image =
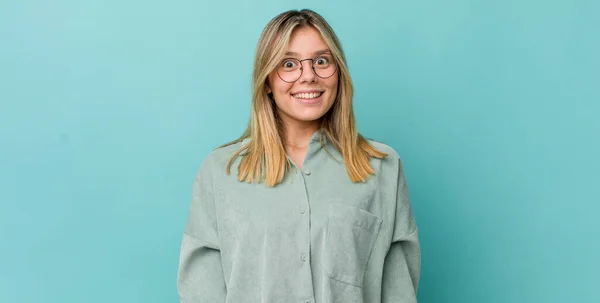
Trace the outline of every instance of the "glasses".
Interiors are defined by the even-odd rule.
[[[282,81],[290,83],[297,81],[301,76],[303,71],[302,62],[307,60],[311,60],[311,67],[317,76],[324,79],[328,78],[334,75],[337,69],[337,67],[331,55],[320,55],[316,57],[301,60],[294,58],[286,58],[282,60],[277,69],[277,74]]]

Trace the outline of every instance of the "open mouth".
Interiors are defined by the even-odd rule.
[[[292,94],[292,95],[295,99],[306,100],[313,100],[319,98],[321,95],[322,97],[323,92],[312,92],[310,93],[302,93]]]

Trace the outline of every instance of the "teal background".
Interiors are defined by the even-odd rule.
[[[323,14],[339,35],[345,49],[356,88],[355,109],[361,133],[397,148],[403,159],[421,235],[423,264],[419,296],[420,303],[599,302],[600,240],[600,159],[600,5],[598,1],[303,1],[237,1],[57,1],[0,1],[0,302],[177,302],[176,277],[180,240],[188,210],[192,180],[202,159],[216,146],[241,134],[249,117],[250,78],[255,45],[261,30],[273,16],[287,9],[312,8]]]

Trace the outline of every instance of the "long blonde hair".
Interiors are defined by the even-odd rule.
[[[321,131],[342,155],[350,179],[354,182],[364,182],[374,171],[369,162],[370,157],[383,158],[386,154],[377,150],[363,137],[358,133],[352,105],[353,86],[341,44],[333,30],[323,17],[309,9],[285,11],[272,19],[265,27],[258,41],[254,62],[254,68],[252,82],[252,96],[251,115],[248,127],[240,138],[219,147],[223,147],[240,142],[247,138],[251,138],[250,143],[240,148],[231,158],[226,168],[228,175],[234,161],[238,156],[242,157],[238,170],[238,180],[249,183],[266,181],[266,185],[274,186],[282,182],[288,169],[291,165],[287,157],[282,140],[283,126],[277,115],[275,104],[269,98],[266,85],[269,74],[276,69],[294,30],[303,27],[312,27],[319,31],[326,44],[328,45],[338,67],[339,82],[336,99],[332,107],[322,118]]]

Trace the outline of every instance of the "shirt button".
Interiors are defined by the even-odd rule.
[[[310,303],[310,300],[306,300],[305,303]]]
[[[306,261],[307,258],[305,254],[302,254],[301,256],[301,260],[304,261]]]
[[[304,172],[306,175],[310,175],[311,173],[312,172],[308,169],[305,169]]]
[[[305,214],[305,210],[303,209],[301,209],[300,212],[301,214]]]

